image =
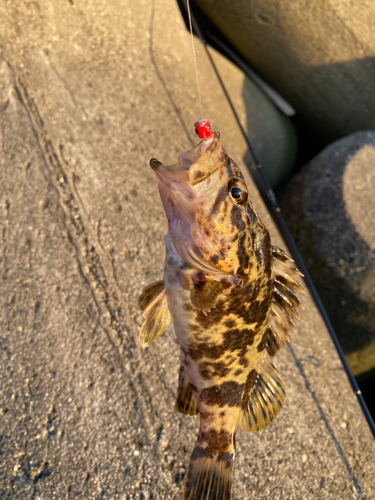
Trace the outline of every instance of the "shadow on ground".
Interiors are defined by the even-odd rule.
[[[280,205],[290,230],[323,303],[353,373],[358,379],[359,383],[364,383],[369,376],[374,382],[375,348],[375,325],[374,320],[375,304],[369,293],[363,294],[364,284],[373,281],[375,265],[375,252],[361,236],[352,221],[351,214],[344,199],[343,187],[348,165],[357,153],[364,147],[373,146],[373,133],[361,133],[361,142],[353,140],[354,135],[337,142],[335,147],[328,147],[306,167],[285,187],[277,193]],[[351,185],[348,189],[356,190],[356,186]],[[368,399],[369,406],[374,404]]]

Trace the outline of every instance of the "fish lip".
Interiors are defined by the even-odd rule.
[[[176,176],[176,175],[172,170],[172,172],[167,168],[163,165],[159,165],[154,171],[156,175],[159,187],[159,191],[165,189],[169,192],[169,197],[176,200],[176,203],[179,197],[180,204],[182,202],[181,195],[186,202],[192,203],[196,197],[194,190],[190,187],[189,180],[188,171],[183,172]],[[161,197],[163,198],[162,192],[160,192]]]
[[[155,158],[152,158],[149,163],[151,168],[152,168],[156,173],[160,166],[163,166],[162,163]]]
[[[202,141],[192,149],[180,154],[176,163],[170,166],[166,166],[155,158],[150,159],[150,166],[155,173],[159,184],[159,188],[171,190],[171,198],[174,198],[173,191],[176,195],[177,190],[180,194],[178,197],[184,197],[187,202],[193,203],[197,196],[200,185],[220,167],[220,162],[216,162],[212,163],[211,157],[212,153],[220,144],[219,140],[220,136],[219,132],[213,132],[210,138]],[[225,150],[221,149],[225,156],[226,156]]]
[[[207,154],[207,150],[211,150],[216,147],[216,146],[219,141],[220,136],[219,132],[213,132],[209,138],[200,142],[192,149],[180,154],[176,163],[167,166],[163,164],[155,158],[150,159],[150,166],[157,175],[158,172],[168,174],[172,174],[184,177],[189,182],[189,172],[192,167],[201,160],[205,153]]]
[[[156,174],[160,173],[164,173],[172,175],[179,173],[181,174],[185,172],[188,173],[188,170],[186,170],[178,169],[178,162],[175,164],[171,166],[166,166],[163,164],[158,160],[154,158],[152,158],[149,163],[152,169]]]
[[[150,160],[150,165],[156,175],[159,186],[159,191],[161,186],[164,186],[164,188],[171,192],[171,196],[173,199],[173,192],[178,191],[188,200],[192,201],[195,197],[195,192],[191,189],[189,181],[189,170],[174,170],[173,168],[165,166],[159,161],[154,158]]]

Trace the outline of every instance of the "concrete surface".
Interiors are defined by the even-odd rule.
[[[375,131],[356,133],[330,144],[295,176],[288,184],[279,200],[284,214],[313,280],[329,315],[354,375],[363,377],[375,370],[375,184]]]
[[[375,92],[375,3],[371,1],[315,0],[311,2],[291,0],[236,0],[195,0],[199,5],[238,50],[266,80],[289,101],[308,125],[327,138],[333,140],[356,131],[375,129],[375,101],[373,97]]]
[[[93,0],[56,2],[40,0],[0,4],[1,56],[0,96],[1,126],[0,410],[0,499],[178,499],[197,430],[197,419],[173,411],[178,369],[177,349],[170,329],[144,352],[137,339],[141,318],[136,298],[144,285],[162,276],[166,223],[149,160],[153,155],[168,163],[194,142],[192,127],[198,113],[189,35],[185,30],[175,2]],[[287,402],[279,417],[259,435],[239,434],[234,499],[374,498],[375,483],[374,442],[322,321],[307,294],[303,314],[291,347],[277,361],[288,389]],[[221,135],[228,153],[240,164],[246,149],[210,66],[198,46],[205,112]],[[221,60],[221,70],[240,107],[243,77]],[[284,246],[250,178],[250,194],[277,245]]]

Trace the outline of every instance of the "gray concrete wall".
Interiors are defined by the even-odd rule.
[[[173,410],[179,355],[170,329],[147,350],[142,351],[137,339],[141,318],[136,298],[144,285],[161,277],[164,253],[165,218],[148,160],[154,156],[168,163],[195,141],[192,126],[198,115],[195,81],[189,38],[176,5],[172,0],[108,1],[93,0],[56,2],[41,1],[1,3],[0,121],[1,126],[0,193],[1,258],[0,265],[0,499],[102,499],[180,499],[183,479],[197,431],[197,419],[178,414]],[[374,498],[374,442],[321,318],[307,293],[301,321],[292,338],[292,349],[283,353],[277,362],[288,389],[287,402],[279,417],[259,435],[238,434],[238,457],[235,478],[235,499]],[[244,144],[223,95],[202,50],[198,47],[204,110],[221,136],[227,151],[243,168]],[[227,62],[215,56],[242,118],[246,118],[242,100],[243,75]],[[250,194],[276,245],[285,246],[248,175]]]
[[[308,126],[330,141],[351,133],[375,128],[375,101],[373,97],[375,90],[375,3],[371,0],[360,1],[326,0],[303,1],[297,0],[195,0],[198,4],[239,52],[245,57],[259,74],[288,100]]]

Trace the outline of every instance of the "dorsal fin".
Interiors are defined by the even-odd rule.
[[[262,340],[258,347],[259,351],[265,350],[264,359],[258,374],[255,370],[249,375],[244,396],[239,424],[241,429],[250,432],[258,431],[268,425],[276,416],[284,403],[285,395],[285,386],[277,371],[272,359],[285,345],[289,340],[288,331],[294,329],[292,320],[299,317],[295,307],[301,307],[301,303],[295,293],[304,291],[300,286],[290,275],[302,275],[291,258],[283,251],[276,247],[272,247],[273,258],[274,282],[270,312],[268,318],[268,323]]]
[[[168,307],[166,294],[164,286],[164,282],[157,282],[145,288],[139,299],[139,307],[146,306],[143,313],[144,322],[142,324],[139,336],[143,348],[147,347],[166,330],[171,320],[171,316]]]
[[[294,275],[304,276],[298,269],[293,259],[292,259],[282,250],[277,247],[272,246],[272,253],[274,264],[275,273],[280,274],[286,276],[290,279],[289,275]]]
[[[278,373],[268,354],[266,354],[266,359],[262,362],[260,373],[250,373],[248,383],[251,387],[247,387],[248,395],[245,392],[238,426],[244,431],[249,432],[255,432],[260,430],[267,426],[278,414],[285,400],[285,385]]]
[[[178,387],[176,399],[175,409],[180,412],[184,414],[194,415],[198,413],[198,406],[192,392],[192,390],[188,380],[185,374],[182,366],[180,366]]]
[[[272,247],[274,270],[274,288],[272,294],[271,308],[268,320],[268,327],[264,335],[262,343],[266,348],[268,353],[272,356],[276,354],[285,346],[285,342],[289,341],[288,331],[294,329],[292,319],[300,319],[295,307],[302,307],[301,303],[296,294],[298,292],[304,293],[302,287],[289,275],[298,275],[303,276],[297,268],[293,260],[283,251],[276,247]]]

